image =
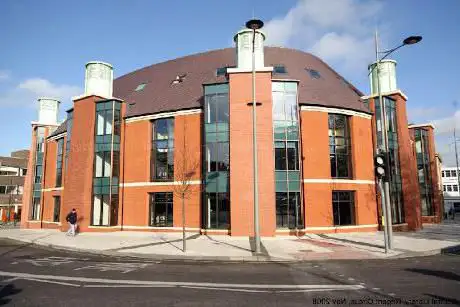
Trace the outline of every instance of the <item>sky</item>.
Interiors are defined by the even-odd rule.
[[[37,120],[37,98],[45,95],[61,99],[60,119],[64,119],[66,110],[71,107],[71,97],[83,94],[85,63],[92,60],[104,61],[113,64],[115,77],[152,64],[199,52],[232,46],[233,35],[244,26],[245,21],[254,16],[264,21],[268,45],[283,46],[302,50],[319,56],[364,93],[369,94],[367,67],[375,58],[373,37],[375,29],[379,30],[381,47],[385,49],[399,45],[404,38],[411,35],[423,35],[423,40],[418,44],[401,48],[391,57],[397,61],[397,86],[407,95],[408,122],[413,123],[433,123],[436,128],[436,149],[442,155],[444,165],[455,165],[452,131],[455,124],[460,128],[460,55],[460,0],[407,0],[403,1],[355,0],[238,0],[228,1],[196,0],[157,1],[141,0],[81,0],[77,1],[39,0],[1,0],[0,8],[0,155],[8,155],[11,151],[30,147],[31,135],[31,121]]]

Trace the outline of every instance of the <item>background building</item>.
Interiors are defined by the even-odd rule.
[[[24,182],[27,171],[27,167],[29,155],[29,150],[20,150],[18,151],[12,152],[10,157],[0,157],[0,217],[1,221],[12,221],[15,213],[20,217],[22,210],[22,199],[24,187]]]
[[[455,167],[442,167],[442,181],[444,196],[444,212],[449,214],[451,207],[458,214],[460,211],[460,195],[458,183],[458,178],[460,169],[458,169]]]
[[[438,157],[435,150],[435,146],[434,131],[435,127],[431,124],[422,124],[418,125],[410,125],[409,128],[411,139],[414,145],[415,152],[420,196],[421,210],[423,222],[440,222],[443,217],[443,200],[441,195],[442,191],[440,187],[441,178],[439,178],[439,168]]]
[[[242,30],[235,35],[236,49],[228,48],[192,55],[143,68],[113,80],[112,65],[102,62],[86,63],[85,94],[73,98],[73,108],[67,111],[67,121],[58,124],[59,101],[48,98],[39,99],[39,121],[32,123],[32,149],[24,203],[29,215],[23,215],[22,227],[38,228],[42,227],[65,228],[65,215],[73,208],[78,209],[80,231],[142,230],[161,231],[181,231],[183,214],[188,231],[237,235],[253,235],[253,211],[252,113],[251,50],[252,30]],[[363,98],[363,94],[317,57],[297,50],[263,46],[265,34],[258,30],[256,37],[256,71],[257,129],[259,172],[260,232],[265,236],[311,232],[370,231],[378,229],[380,208],[374,172],[373,157],[379,141],[378,118],[372,114],[378,108],[373,95]],[[393,218],[397,229],[421,229],[422,219],[415,155],[408,129],[404,93],[393,89],[384,96],[391,111]]]

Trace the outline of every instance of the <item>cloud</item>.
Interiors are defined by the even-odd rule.
[[[0,96],[0,106],[14,107],[35,106],[35,103],[39,97],[49,97],[58,99],[62,102],[69,101],[71,97],[82,93],[83,91],[80,87],[71,85],[61,84],[55,84],[43,78],[31,78],[19,83],[16,87],[6,91],[6,93]]]
[[[0,70],[0,82],[5,81],[10,79],[10,72],[6,70]]]
[[[382,3],[378,1],[340,0],[301,0],[283,16],[268,21],[264,29],[267,34],[267,45],[273,45],[297,48],[311,52],[334,65],[335,64],[341,69],[351,72],[357,69],[361,71],[366,71],[366,64],[372,61],[374,56],[373,41],[373,31],[375,27],[375,19],[382,10]]]
[[[452,134],[455,126],[456,126],[457,130],[457,132],[460,127],[460,111],[457,111],[451,116],[431,121],[436,127],[435,131],[437,135],[439,135]]]

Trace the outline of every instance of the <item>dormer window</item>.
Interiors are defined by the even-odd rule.
[[[274,65],[273,68],[274,66],[273,72],[276,74],[286,74],[287,72],[287,71],[284,65]]]
[[[319,71],[313,69],[305,68],[305,69],[309,74],[311,78],[316,79],[320,79],[321,77],[321,73],[320,75]]]
[[[138,85],[135,89],[136,92],[141,91],[145,88],[146,84],[147,83],[142,83]]]

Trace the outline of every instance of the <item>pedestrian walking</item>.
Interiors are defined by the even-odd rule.
[[[68,235],[75,236],[76,229],[77,225],[77,213],[75,208],[73,208],[71,212],[67,215],[66,220],[69,224],[69,229],[67,233],[65,234]]]

